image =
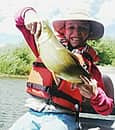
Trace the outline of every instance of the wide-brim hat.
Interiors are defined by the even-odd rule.
[[[63,12],[61,16],[54,19],[53,20],[52,22],[54,30],[60,34],[63,35],[64,33],[64,25],[65,21],[72,20],[88,21],[90,24],[91,29],[90,31],[89,38],[87,39],[92,40],[90,39],[94,40],[98,39],[102,37],[104,33],[104,27],[102,23],[98,20],[91,17],[90,16],[87,11],[83,10],[76,10],[78,9],[70,10],[68,9],[64,14]]]

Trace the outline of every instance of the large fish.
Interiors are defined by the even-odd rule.
[[[77,59],[75,55],[74,55],[67,49],[61,44],[59,42],[53,32],[47,21],[42,21],[42,32],[40,37],[38,41],[38,46],[40,54],[40,58],[41,57],[43,62],[49,70],[53,71],[55,74],[57,76],[65,80],[69,81],[73,83],[80,83],[83,81],[80,79],[80,75],[83,75],[87,77],[88,78],[90,77],[88,72],[80,65],[78,60]]]

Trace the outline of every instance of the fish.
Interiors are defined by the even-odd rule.
[[[38,48],[40,55],[41,58],[46,67],[58,77],[65,80],[70,82],[73,83],[82,83],[82,81],[80,77],[82,75],[86,76],[89,80],[90,76],[90,74],[82,67],[74,54],[63,46],[58,40],[55,35],[48,22],[48,21],[43,20],[45,21],[42,21],[42,30],[41,35],[38,40],[37,42],[38,46]]]

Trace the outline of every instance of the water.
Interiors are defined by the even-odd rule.
[[[26,110],[25,106],[24,108],[25,99],[27,96],[25,92],[25,88],[26,80],[18,79],[0,79],[0,130],[8,130],[8,129],[18,117],[20,117]]]
[[[0,79],[0,130],[8,130],[8,129],[15,121],[15,120],[25,113],[28,110],[24,107],[25,101],[25,100],[27,97],[28,96],[25,91],[26,80],[22,79]],[[111,77],[114,83],[115,86],[115,69],[107,70],[109,69],[104,69],[103,71],[104,73],[108,73]]]
[[[114,87],[115,88],[115,67],[99,67],[100,71],[104,74],[107,74],[111,79],[113,83]],[[114,96],[115,94],[115,89],[114,90]],[[115,95],[114,97],[114,102],[115,100]]]

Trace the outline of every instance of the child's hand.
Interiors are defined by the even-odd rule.
[[[84,84],[78,84],[78,85],[81,95],[85,97],[90,99],[93,95],[96,96],[97,96],[98,91],[97,90],[97,81],[93,79],[90,80],[84,76],[79,77],[82,79],[83,83]]]

